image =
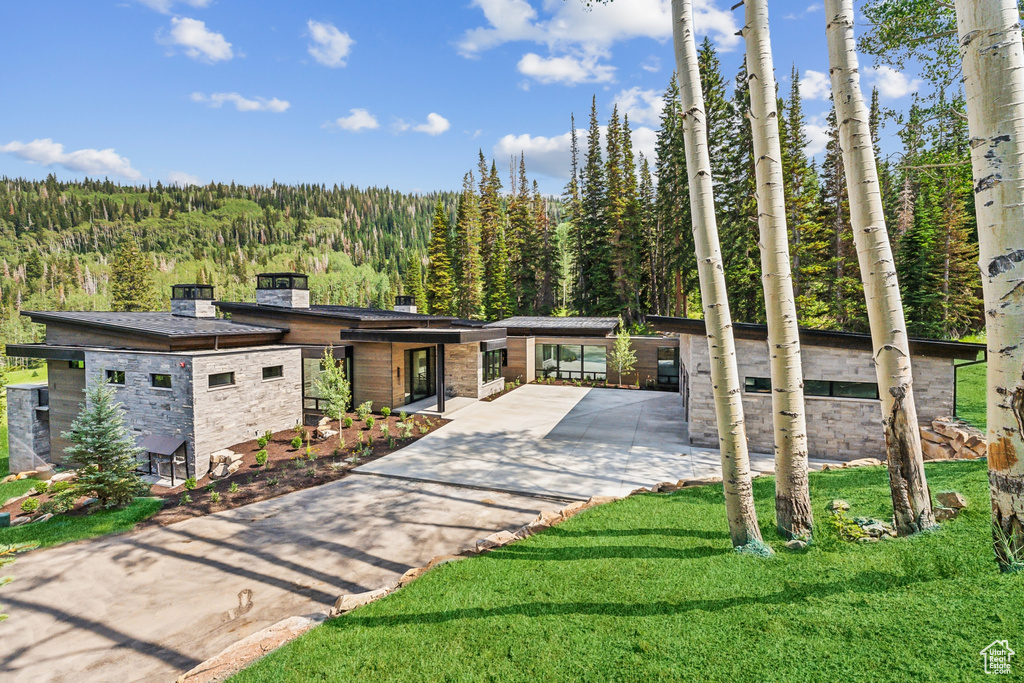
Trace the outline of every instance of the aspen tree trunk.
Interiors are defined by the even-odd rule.
[[[1024,54],[1016,0],[956,0],[956,12],[963,64],[971,145],[979,242],[979,257],[985,302],[988,354],[987,387],[988,462],[996,559],[1003,570],[1024,567],[1024,359]]]
[[[881,403],[890,483],[897,531],[902,537],[935,525],[930,496],[924,473],[919,427],[914,399],[908,336],[892,252],[886,229],[867,109],[860,88],[854,31],[853,0],[825,0],[831,82],[847,183],[852,227],[865,294]]]
[[[745,0],[745,25],[742,31],[746,46],[746,59],[751,105],[749,114],[754,150],[762,276],[766,307],[772,391],[771,395],[775,446],[776,504],[777,529],[785,538],[810,537],[813,521],[808,484],[808,454],[800,342],[790,262],[775,81],[770,39],[767,0]]]
[[[720,445],[726,508],[732,543],[736,547],[762,541],[754,505],[745,426],[732,326],[718,236],[707,138],[706,121],[693,27],[692,0],[672,0],[673,36],[683,114],[684,140],[695,248],[711,365],[711,375]]]

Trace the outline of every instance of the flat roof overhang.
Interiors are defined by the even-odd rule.
[[[48,360],[73,361],[85,361],[85,349],[62,346],[52,346],[44,344],[7,344],[5,351],[5,356],[15,358],[28,358]]]
[[[344,329],[340,331],[340,340],[347,341],[437,344],[462,344],[488,342],[506,339],[506,330],[502,328],[476,329],[470,328],[413,328],[411,329]]]
[[[911,353],[916,355],[975,361],[979,354],[986,352],[986,346],[982,344],[937,340],[910,338],[909,343]],[[801,344],[807,346],[820,346],[836,348],[846,348],[869,351],[873,350],[872,338],[869,334],[800,328],[799,332]],[[645,320],[659,331],[694,335],[706,337],[707,333],[704,320],[650,315]],[[767,326],[762,324],[740,323],[733,323],[734,337],[741,339],[767,341]]]

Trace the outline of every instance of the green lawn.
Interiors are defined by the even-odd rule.
[[[807,552],[786,552],[773,529],[773,481],[766,477],[754,481],[763,532],[778,554],[770,561],[736,554],[730,549],[720,486],[690,489],[668,496],[638,496],[592,510],[531,539],[485,555],[441,567],[388,598],[324,624],[241,673],[232,681],[645,681],[649,680],[794,681],[945,681],[983,678],[979,652],[995,639],[1019,638],[1024,631],[1024,575],[1000,575],[992,559],[985,462],[954,462],[926,466],[931,490],[959,489],[972,507],[937,531],[912,538],[868,544],[845,544],[828,528],[824,506],[837,496],[853,504],[853,514],[887,517],[891,511],[884,467],[811,474],[812,497],[818,524],[817,541]]]
[[[10,498],[21,495],[31,490],[38,481],[34,479],[24,479],[18,481],[10,482],[6,484],[0,484],[0,505]]]
[[[46,547],[93,537],[130,530],[135,525],[153,515],[161,509],[163,500],[154,498],[139,498],[124,510],[102,510],[86,516],[56,516],[45,523],[34,523],[6,529],[0,529],[0,545],[20,543],[34,543],[42,547]]]
[[[957,415],[984,431],[987,423],[986,412],[986,376],[987,364],[982,363],[963,367],[958,370],[957,395]]]

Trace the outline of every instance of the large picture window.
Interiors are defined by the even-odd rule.
[[[607,349],[603,346],[561,345],[537,344],[536,353],[535,378],[553,378],[561,380],[575,380],[604,381],[607,376]]]
[[[501,377],[502,353],[502,349],[495,349],[483,352],[483,382],[489,382],[495,380]]]
[[[849,398],[873,400],[879,398],[877,383],[832,381],[824,380],[804,380],[804,395],[811,397],[826,397]],[[745,393],[760,393],[769,394],[771,390],[771,379],[761,377],[745,377],[744,387]]]

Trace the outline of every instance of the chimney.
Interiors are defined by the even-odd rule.
[[[265,273],[257,275],[256,301],[259,305],[298,309],[309,309],[308,277],[304,274],[296,273]]]
[[[171,313],[176,316],[199,318],[216,318],[216,310],[213,304],[214,290],[212,286],[199,284],[178,284],[172,286],[171,307]]]
[[[400,295],[396,296],[394,309],[396,312],[413,313],[417,313],[417,307],[415,303],[415,298],[411,296]]]

